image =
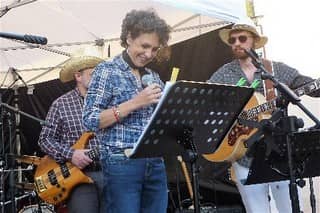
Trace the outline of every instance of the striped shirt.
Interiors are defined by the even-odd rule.
[[[132,148],[142,133],[153,112],[155,105],[150,105],[136,110],[132,112],[121,121],[103,129],[99,129],[99,116],[102,111],[106,109],[109,109],[131,99],[143,90],[141,82],[133,75],[131,67],[125,62],[121,54],[112,60],[101,63],[95,68],[85,101],[83,116],[84,125],[88,130],[96,132],[102,144],[102,146],[111,152],[117,152],[127,148]],[[158,74],[149,69],[145,70],[152,75],[155,82],[159,84],[163,87],[163,83],[160,79]]]
[[[51,106],[46,117],[46,121],[50,124],[47,126],[43,126],[42,130],[40,134],[38,143],[41,149],[47,154],[54,158],[56,161],[61,162],[70,161],[72,157],[74,151],[71,147],[80,137],[84,131],[82,123],[83,98],[80,93],[78,89],[76,88],[61,96],[54,101]],[[98,146],[98,139],[91,139],[89,142],[88,148],[92,148]]]

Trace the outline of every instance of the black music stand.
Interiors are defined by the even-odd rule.
[[[273,147],[268,151],[267,145],[262,141],[254,147],[255,153],[249,172],[248,177],[245,184],[254,184],[285,180],[289,180],[290,176],[288,163],[287,146],[282,137],[277,138]],[[312,131],[303,131],[294,133],[291,137],[292,147],[292,157],[294,169],[297,177],[300,178],[304,178],[320,176],[320,164],[318,163],[320,160],[320,130],[314,130]]]
[[[310,199],[312,210],[312,212],[315,212],[315,197],[313,193],[312,182],[312,177],[320,176],[320,164],[318,163],[320,160],[320,130],[311,130],[307,131],[296,132],[289,136],[291,145],[288,146],[285,136],[276,136],[273,141],[269,140],[265,142],[259,141],[256,146],[253,147],[255,154],[245,184],[254,184],[263,183],[286,180],[290,180],[289,189],[291,201],[293,203],[299,203],[297,188],[297,184],[302,188],[305,184],[304,178],[309,178],[311,190]],[[292,204],[293,212],[296,212],[299,207]]]
[[[140,137],[130,156],[132,158],[158,157],[172,155],[176,156],[181,155],[190,162],[191,167],[193,187],[195,212],[200,212],[198,189],[198,170],[196,164],[198,154],[206,154],[213,153],[224,138],[242,110],[253,94],[253,89],[244,87],[229,86],[220,84],[193,82],[183,81],[179,81],[164,90],[163,95],[142,135]]]

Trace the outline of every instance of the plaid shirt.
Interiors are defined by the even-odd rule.
[[[291,89],[295,89],[313,80],[312,78],[305,76],[301,75],[297,70],[283,63],[279,62],[272,62],[273,70],[275,78],[281,82],[289,86]],[[245,74],[242,70],[240,66],[239,60],[233,60],[232,62],[228,63],[221,67],[215,72],[213,74],[209,80],[209,82],[215,83],[219,83],[235,85],[237,84],[241,77],[247,79]],[[261,80],[261,72],[254,72],[254,80]],[[264,94],[263,84],[259,84],[259,85],[256,91]],[[245,86],[250,86],[250,82],[247,80]]]
[[[292,89],[296,89],[309,82],[313,80],[312,78],[305,76],[301,75],[297,70],[283,63],[279,62],[272,62],[273,70],[275,78],[281,82],[287,85]],[[221,67],[215,72],[213,74],[209,80],[209,82],[236,85],[239,80],[243,77],[247,80],[245,86],[250,86],[251,81],[249,83],[245,74],[242,70],[240,66],[239,60],[234,60],[231,62],[226,64]],[[238,160],[238,163],[245,167],[249,167],[251,163],[252,159],[245,155],[242,159]],[[264,87],[261,82],[256,89],[257,92],[264,94]],[[261,80],[261,72],[254,72],[254,80]],[[310,96],[319,97],[320,95],[320,90],[310,93]]]
[[[71,160],[74,151],[71,147],[80,137],[84,131],[82,120],[83,98],[80,94],[79,90],[76,88],[61,96],[53,102],[47,114],[46,121],[51,125],[47,126],[43,126],[42,130],[40,134],[38,143],[42,150],[49,155],[59,162],[63,162],[67,160]],[[88,149],[98,146],[98,142],[97,139],[90,139]]]
[[[83,116],[84,125],[88,130],[95,131],[101,142],[103,147],[112,152],[120,151],[126,148],[132,148],[137,141],[149,120],[156,105],[152,105],[141,108],[132,112],[121,121],[103,129],[99,129],[99,116],[102,111],[118,105],[131,99],[141,91],[143,90],[141,82],[133,75],[131,67],[124,61],[122,55],[120,54],[111,61],[106,61],[100,64],[95,68],[85,101]],[[154,80],[163,87],[163,83],[160,79],[158,74],[148,69],[146,71],[153,75]]]

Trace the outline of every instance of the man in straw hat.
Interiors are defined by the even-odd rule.
[[[261,78],[261,73],[254,65],[244,50],[254,49],[258,49],[264,46],[268,41],[267,37],[260,35],[252,24],[245,23],[234,24],[231,29],[223,29],[219,31],[219,35],[222,41],[228,45],[231,49],[235,59],[219,68],[211,77],[209,82],[246,86],[251,86],[255,88],[257,92],[263,94],[267,100],[275,97],[275,93],[273,85],[269,81],[264,82]],[[270,186],[278,211],[282,213],[291,212],[291,203],[289,194],[288,181],[275,182],[267,184],[244,185],[239,181],[247,178],[248,172],[252,161],[252,157],[246,156],[232,164],[236,183],[242,198],[247,213],[258,213],[270,212],[269,193]],[[293,90],[313,80],[309,77],[303,76],[295,69],[283,63],[263,60],[266,69],[274,74],[275,78],[289,86]],[[312,96],[320,97],[320,91],[312,92]]]
[[[47,115],[46,120],[50,125],[43,127],[39,138],[38,144],[44,152],[60,163],[68,161],[84,171],[86,175],[90,177],[94,180],[94,184],[82,184],[75,187],[67,201],[68,212],[77,213],[89,213],[102,212],[104,202],[100,202],[102,198],[103,179],[100,165],[97,159],[91,159],[86,153],[90,150],[98,148],[99,143],[96,138],[92,139],[88,142],[87,149],[74,149],[70,147],[81,137],[84,130],[82,123],[82,115],[84,98],[87,92],[88,85],[90,81],[93,70],[93,68],[103,60],[97,57],[89,56],[84,56],[80,57],[72,57],[62,68],[60,72],[60,80],[63,82],[75,81],[76,85],[74,89],[56,99],[52,104]]]

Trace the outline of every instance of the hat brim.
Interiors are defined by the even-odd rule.
[[[268,39],[266,36],[262,36],[258,35],[254,32],[244,29],[242,29],[243,31],[247,31],[252,33],[257,36],[257,38],[254,45],[254,49],[258,49],[262,47],[267,43]],[[237,30],[241,30],[241,29],[223,29],[219,31],[219,36],[223,42],[230,46],[231,46],[228,41],[229,37],[231,32]]]
[[[64,82],[68,82],[74,80],[74,74],[79,71],[96,67],[96,66],[104,60],[100,58],[93,56],[83,56],[79,57],[74,57],[67,61],[60,71],[59,76],[60,81]]]

